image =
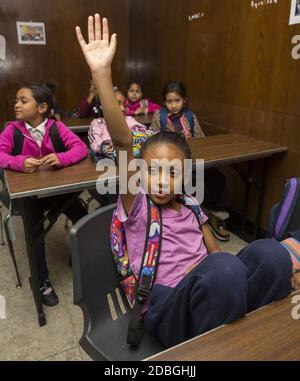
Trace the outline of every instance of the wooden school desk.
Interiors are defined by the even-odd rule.
[[[150,114],[146,115],[134,116],[134,117],[137,121],[138,122],[148,127],[151,126],[153,117],[153,114]]]
[[[68,127],[76,134],[83,133],[87,133],[89,129],[91,123],[93,119],[93,118],[78,119],[74,118],[70,118],[68,119],[63,119],[62,122]]]
[[[300,307],[300,292],[296,292],[283,300],[271,304],[251,313],[231,324],[222,326],[187,342],[179,345],[147,359],[149,361],[300,361]],[[294,317],[291,313],[294,308]]]
[[[75,134],[82,133],[87,133],[90,127],[90,125],[93,119],[89,118],[85,119],[63,119],[62,122],[72,130]],[[138,122],[148,127],[151,125],[152,121],[153,115],[142,115],[140,116],[136,116],[134,117],[137,121]]]
[[[38,315],[40,325],[46,324],[46,320],[41,302],[37,277],[36,262],[33,247],[34,238],[33,231],[28,222],[28,217],[30,214],[26,201],[30,197],[47,197],[66,193],[79,192],[89,188],[94,188],[98,178],[103,181],[107,181],[107,176],[96,171],[96,166],[88,158],[83,161],[73,166],[58,170],[41,170],[32,174],[26,174],[5,170],[6,181],[11,199],[19,199],[20,201],[27,245],[27,251],[29,259],[31,274],[31,284]],[[222,135],[191,139],[190,143],[194,159],[205,159],[205,167],[211,167],[223,165],[234,164],[244,161],[250,161],[270,157],[275,154],[286,152],[288,148],[269,143],[263,142],[244,136],[237,134],[226,134]],[[264,187],[262,187],[260,193],[260,203],[262,206],[264,193]],[[258,214],[257,222],[260,223],[261,211],[259,209]]]

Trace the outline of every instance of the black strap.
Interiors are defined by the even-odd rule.
[[[54,123],[51,127],[49,132],[49,136],[51,140],[54,150],[57,153],[65,152],[66,150],[59,133],[56,123]],[[14,134],[13,138],[14,144],[13,150],[11,154],[12,156],[16,156],[21,155],[23,147],[24,140],[24,136],[22,132],[19,128],[15,127],[14,130]]]
[[[139,347],[140,343],[141,343],[144,336],[144,323],[142,315],[142,311],[143,309],[144,303],[140,303],[137,299],[131,312],[130,313],[130,319],[128,327],[127,336],[127,343],[133,347]]]
[[[127,343],[134,347],[138,347],[143,339],[144,333],[144,325],[142,313],[143,308],[146,301],[149,296],[155,281],[158,269],[160,254],[161,250],[162,236],[162,215],[161,208],[157,205],[160,215],[160,221],[161,223],[159,244],[157,261],[156,261],[153,278],[153,282],[151,282],[152,277],[142,276],[142,271],[144,267],[144,262],[148,245],[149,236],[151,223],[151,200],[147,197],[148,216],[147,219],[147,227],[145,243],[143,259],[142,260],[139,274],[139,278],[136,284],[135,295],[135,303],[131,313],[128,329],[127,336]]]
[[[50,138],[54,149],[56,153],[58,153],[65,152],[66,150],[59,133],[56,123],[54,123],[51,127],[49,133]]]
[[[13,139],[14,145],[13,150],[11,154],[12,156],[16,156],[21,155],[23,146],[24,137],[22,131],[16,127],[15,126],[14,131]]]

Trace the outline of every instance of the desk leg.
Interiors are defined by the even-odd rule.
[[[259,239],[259,233],[261,222],[262,215],[264,202],[265,192],[266,188],[267,168],[268,159],[266,157],[263,161],[263,167],[261,180],[261,184],[259,188],[259,195],[257,212],[255,228],[254,237],[255,239]]]
[[[246,180],[246,188],[244,198],[243,208],[242,217],[243,215],[242,224],[242,230],[244,231],[246,226],[246,222],[248,213],[249,201],[250,194],[251,188],[253,181],[252,175],[253,171],[253,161],[249,161],[251,162],[248,162],[248,171]]]
[[[30,213],[30,209],[28,206],[27,199],[25,198],[20,200],[20,204],[23,221],[25,234],[26,237],[27,253],[29,261],[31,275],[30,282],[31,287],[36,307],[38,315],[38,319],[40,327],[46,325],[46,318],[43,309],[39,287],[38,274],[37,268],[36,257],[34,247],[34,241],[33,228],[30,223],[29,218]]]

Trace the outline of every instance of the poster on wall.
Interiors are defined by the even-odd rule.
[[[291,7],[290,20],[289,25],[300,24],[300,0],[291,0]]]
[[[17,22],[17,28],[18,40],[19,44],[29,44],[42,45],[46,45],[46,41],[45,24],[40,22]]]

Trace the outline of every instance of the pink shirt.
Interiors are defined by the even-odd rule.
[[[208,253],[205,245],[202,231],[199,228],[199,223],[194,213],[188,208],[182,205],[180,211],[178,212],[162,206],[163,235],[161,251],[156,283],[162,285],[174,288],[182,279],[189,268],[199,263],[207,257]],[[138,277],[143,256],[146,235],[147,221],[147,201],[146,196],[142,190],[136,197],[131,211],[128,217],[123,207],[121,195],[118,200],[117,211],[118,218],[124,223],[130,265],[136,277]],[[208,220],[207,216],[203,215],[202,224],[206,223]]]
[[[126,113],[127,116],[134,116],[137,110],[141,108],[146,108],[146,114],[151,114],[155,112],[156,110],[160,110],[161,107],[158,105],[154,103],[148,98],[147,99],[143,99],[134,103],[132,103],[128,100],[125,101]]]

